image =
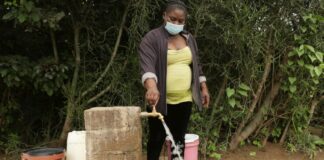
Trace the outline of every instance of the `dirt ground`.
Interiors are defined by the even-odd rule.
[[[286,151],[283,147],[278,144],[267,143],[266,147],[260,149],[255,146],[245,146],[236,150],[237,151],[231,152],[227,152],[223,154],[221,160],[309,160],[309,159],[306,154],[300,153],[293,153]],[[317,152],[315,159],[316,160],[324,160],[324,150]],[[160,160],[168,160],[166,156],[161,156]],[[146,160],[146,157],[144,153],[143,158],[143,160]],[[166,155],[166,152],[162,150],[162,154]],[[250,152],[251,154],[255,153],[255,155],[251,157]],[[213,158],[209,158],[208,160],[214,160]],[[204,160],[201,157],[200,160]]]
[[[254,146],[247,146],[240,148],[233,152],[227,152],[223,154],[221,160],[309,160],[309,159],[305,154],[301,153],[291,153],[287,151],[283,147],[278,144],[267,143],[266,147],[261,149],[258,148]],[[317,152],[317,154],[315,158],[315,160],[324,160],[324,150]],[[12,158],[4,158],[6,157],[0,155],[0,160],[12,160]],[[166,156],[160,158],[160,160],[167,160]],[[143,156],[143,160],[147,160],[144,152]],[[162,151],[162,154],[167,155],[167,151]],[[255,153],[255,155],[251,157],[250,153]],[[214,160],[211,158],[207,160]],[[201,157],[200,160],[204,160]]]
[[[259,149],[255,146],[247,146],[239,149],[233,152],[229,152],[225,153],[222,157],[222,160],[306,160],[310,159],[305,154],[301,153],[293,153],[286,151],[283,147],[278,144],[267,143],[266,147]],[[315,160],[324,160],[324,150],[317,152],[317,154],[315,158]],[[252,153],[255,152],[255,156],[250,156],[251,151]]]

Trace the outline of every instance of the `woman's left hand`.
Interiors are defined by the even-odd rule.
[[[209,107],[210,97],[207,86],[205,82],[202,82],[201,85],[202,100],[202,103],[205,108],[208,108]]]

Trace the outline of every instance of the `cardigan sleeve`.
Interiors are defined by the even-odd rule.
[[[142,84],[144,85],[145,80],[149,78],[151,78],[155,79],[156,83],[158,82],[158,79],[156,75],[156,71],[155,67],[157,59],[157,53],[154,46],[154,40],[152,35],[150,32],[144,36],[139,46],[138,52],[139,52],[140,65]]]
[[[195,38],[190,34],[191,39],[192,38],[194,45],[197,58],[198,67],[199,71],[199,80],[200,84],[202,82],[206,82],[207,80],[205,75],[204,75],[200,61],[199,51],[198,48]]]

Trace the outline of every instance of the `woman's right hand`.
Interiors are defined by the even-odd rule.
[[[145,88],[147,89],[145,97],[147,101],[151,106],[155,105],[158,100],[160,96],[159,89],[158,91],[156,83],[154,79],[147,79],[145,82]]]

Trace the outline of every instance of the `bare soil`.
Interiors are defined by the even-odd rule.
[[[228,152],[224,154],[222,160],[309,160],[309,158],[306,154],[298,152],[296,153],[289,152],[283,147],[278,144],[268,143],[267,144],[264,148],[260,148],[260,149],[255,146],[246,146],[242,148],[240,148],[233,152]],[[317,153],[315,160],[324,160],[324,151],[319,150]],[[256,152],[255,156],[251,156],[250,153],[252,152]]]
[[[222,154],[222,159],[220,160],[309,160],[308,156],[306,154],[298,152],[297,153],[293,153],[289,152],[283,147],[278,144],[268,143],[267,143],[266,147],[262,148],[258,148],[255,146],[245,146],[236,150],[232,152],[227,152]],[[324,150],[319,150],[321,151],[318,151],[314,160],[324,160]],[[13,158],[5,158],[5,156],[4,155],[0,155],[0,160],[13,160]],[[167,156],[161,156],[160,160],[167,160]],[[167,155],[167,153],[164,149],[162,152],[163,155]],[[144,152],[143,156],[143,160],[147,160]],[[250,153],[254,153],[255,151],[255,156],[251,156]],[[208,160],[213,160],[213,158],[209,158]]]
[[[293,153],[288,151],[283,147],[278,144],[268,143],[267,144],[264,148],[259,148],[255,146],[245,146],[234,151],[230,152],[223,153],[222,156],[221,160],[310,160],[310,159],[306,154],[299,152],[293,152]],[[321,151],[318,151],[314,160],[324,160],[324,151],[320,150]],[[159,160],[168,160],[166,151],[162,150],[162,155]],[[147,155],[143,154],[143,160],[146,160],[146,156]],[[255,153],[255,155],[251,157],[250,153]],[[214,160],[213,158],[209,158],[208,160]],[[201,157],[200,160],[204,160]]]

